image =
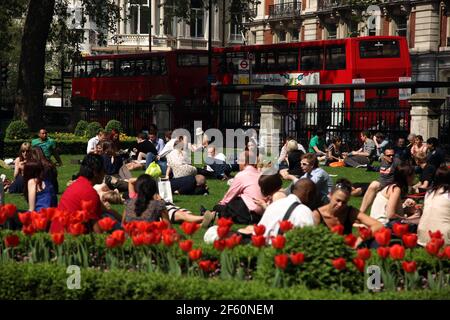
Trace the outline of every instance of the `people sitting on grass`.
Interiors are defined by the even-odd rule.
[[[446,245],[450,245],[450,167],[442,166],[437,169],[434,184],[428,192],[425,197],[423,212],[419,223],[417,232],[418,236],[418,243],[424,246],[429,242],[430,238],[429,232],[436,232],[439,230],[442,234]]]
[[[427,140],[428,155],[427,153],[427,162],[431,165],[432,165],[436,168],[440,167],[443,164],[445,164],[445,153],[441,147],[439,146],[439,142],[437,138],[433,137],[432,137]]]
[[[331,143],[328,148],[327,151],[326,163],[324,164],[329,167],[331,163],[342,162],[343,162],[345,153],[343,153],[341,149],[342,143],[342,139],[340,136],[336,136],[331,139]]]
[[[327,154],[326,149],[325,133],[323,129],[319,129],[316,131],[316,135],[311,138],[309,145],[308,152],[311,153],[315,154],[319,159],[319,161],[324,160]]]
[[[191,165],[190,153],[188,150],[188,145],[186,139],[181,135],[175,142],[174,140],[173,149],[167,155],[167,165],[166,178],[170,178],[172,173],[172,177],[176,178],[188,176],[193,176],[197,173],[197,169]]]
[[[41,163],[41,164],[43,168],[43,179],[46,180],[50,181],[52,184],[56,194],[59,194],[58,172],[56,167],[51,161],[47,159],[43,153],[42,149],[39,147],[33,147],[31,150],[31,158]]]
[[[301,151],[301,155],[302,154],[306,153],[305,148],[297,141],[296,141],[294,137],[290,136],[286,137],[286,138],[282,148],[281,148],[277,163],[279,170],[289,168],[288,155],[290,151],[291,153],[294,149],[295,144],[290,141],[294,141],[297,145],[297,150]]]
[[[254,202],[258,205],[264,210],[272,203],[287,196],[282,187],[282,179],[279,173],[272,169],[265,169],[262,173],[258,180],[258,184],[260,188],[262,194],[264,198],[262,199],[255,199]]]
[[[372,161],[376,153],[376,149],[375,144],[371,138],[370,140],[370,136],[369,132],[364,131],[360,133],[360,138],[364,145],[359,149],[355,151],[350,152],[344,160],[346,166],[358,168],[363,167],[367,167]]]
[[[257,156],[254,152],[248,151],[244,151],[239,156],[238,162],[240,170],[233,179],[228,190],[222,199],[218,204],[213,207],[213,212],[218,214],[219,217],[231,218],[235,223],[242,224],[254,224],[259,222],[263,213],[263,208],[256,204],[254,200],[264,200],[258,183],[260,174],[256,167]]]
[[[96,153],[97,151],[97,146],[102,144],[107,139],[107,135],[105,131],[102,129],[98,130],[98,131],[96,136],[88,140],[87,149],[86,154],[92,153]]]
[[[417,135],[416,137],[415,135],[414,143],[411,147],[411,155],[413,159],[416,158],[419,153],[422,153],[426,155],[428,150],[427,144],[423,142],[423,138],[421,135]]]
[[[157,182],[149,175],[144,174],[136,178],[131,178],[129,181],[129,198],[124,211],[122,223],[124,223],[136,220],[153,221],[163,220],[172,224],[177,222],[178,223],[183,221],[201,223],[203,228],[207,228],[212,222],[215,216],[212,212],[207,212],[201,216],[192,214],[189,210],[183,209],[176,206],[172,203],[166,202],[162,199],[158,193]]]
[[[379,174],[379,179],[370,183],[364,195],[360,209],[360,211],[366,213],[368,209],[372,204],[378,192],[382,189],[388,185],[392,184],[394,179],[394,172],[396,168],[401,163],[400,159],[396,158],[393,146],[387,146],[381,159],[381,164],[379,168],[380,176]]]
[[[57,208],[71,214],[76,214],[77,211],[82,210],[89,202],[89,213],[90,217],[93,222],[87,226],[87,231],[90,232],[100,233],[101,231],[98,225],[97,221],[102,218],[103,213],[107,213],[113,216],[116,220],[120,221],[122,217],[117,212],[103,208],[99,195],[93,187],[94,185],[102,183],[105,175],[103,158],[99,155],[93,154],[89,154],[84,157],[81,163],[78,177],[65,191],[62,195]],[[53,220],[50,229],[50,233],[59,233],[64,232],[64,225],[58,220]]]
[[[420,152],[415,156],[415,161],[417,165],[420,169],[420,173],[419,180],[412,188],[416,193],[426,192],[425,191],[432,186],[434,179],[436,168],[431,164],[427,164],[427,158],[426,153]]]
[[[411,153],[410,148],[406,145],[406,141],[404,137],[397,138],[394,148],[395,156],[395,157],[399,158],[402,162],[410,161],[411,159]]]
[[[62,161],[59,155],[56,145],[55,141],[52,138],[48,137],[48,133],[46,129],[45,128],[41,128],[38,134],[38,138],[32,140],[31,145],[33,147],[40,147],[42,150],[45,156],[48,160],[51,160],[51,156],[53,155],[57,161],[57,163],[60,167],[62,165]]]
[[[149,141],[147,135],[144,133],[138,133],[136,137],[136,144],[132,150],[133,154],[131,158],[133,160],[126,164],[126,165],[129,170],[141,169],[145,167],[146,160],[148,155],[150,154],[154,156],[158,154],[157,150],[153,143]]]
[[[14,162],[14,178],[13,182],[9,185],[8,192],[11,193],[22,193],[24,189],[24,185],[23,174],[24,166],[31,158],[31,145],[28,141],[21,144],[18,156]]]
[[[150,130],[148,134],[148,140],[154,145],[157,152],[156,154],[157,154],[162,151],[165,145],[164,139],[158,138],[157,131],[155,130]]]
[[[107,139],[107,140],[111,142],[115,150],[118,152],[121,150],[120,135],[120,131],[117,129],[112,129]]]
[[[312,180],[316,185],[317,194],[318,206],[328,203],[329,201],[328,195],[333,185],[331,178],[326,171],[319,167],[319,163],[318,159],[316,155],[312,153],[307,153],[302,156],[301,161],[301,166],[305,174],[300,178],[307,178]],[[292,175],[280,172],[284,179],[293,181],[295,183],[298,178]]]
[[[353,224],[356,223],[361,224],[368,228],[373,232],[375,232],[381,228],[382,228],[382,224],[378,221],[370,217],[363,212],[349,205],[348,205],[351,195],[352,189],[352,185],[350,181],[346,179],[339,179],[336,184],[332,189],[330,193],[330,203],[320,207],[313,211],[314,223],[317,225],[322,224],[331,229],[339,225],[343,225],[343,234],[347,235],[352,233]],[[362,242],[362,238],[358,238],[355,244],[355,248]]]
[[[213,177],[222,180],[227,180],[231,176],[231,172],[240,170],[238,164],[231,164],[227,163],[225,155],[221,152],[217,153],[215,145],[209,145],[207,149],[207,156],[204,163],[207,165],[202,168],[197,168],[198,173],[202,174],[208,177]]]
[[[376,147],[376,155],[377,159],[380,159],[383,154],[386,147],[388,146],[389,142],[385,137],[383,133],[381,132],[377,132],[375,135],[373,140]]]
[[[23,191],[25,199],[28,203],[28,211],[39,211],[44,208],[56,207],[57,203],[57,196],[53,184],[49,179],[45,179],[44,168],[41,162],[32,159],[26,162],[24,166],[24,189]]]
[[[370,215],[372,218],[377,220],[386,226],[390,225],[394,222],[399,221],[415,223],[420,215],[417,211],[415,211],[416,202],[409,198],[404,201],[401,199],[406,196],[408,191],[408,188],[413,185],[415,176],[413,167],[407,164],[401,164],[394,170],[393,182],[382,189],[378,192],[372,205]]]
[[[102,156],[105,172],[106,175],[110,175],[111,176],[115,175],[119,175],[119,171],[123,165],[123,161],[122,157],[118,155],[113,143],[110,141],[105,141],[102,145],[103,152]]]

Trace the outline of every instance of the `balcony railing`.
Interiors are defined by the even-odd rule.
[[[281,18],[290,17],[300,16],[301,12],[301,3],[299,2],[293,1],[295,2],[290,2],[286,3],[271,5],[269,7],[269,19],[277,19]]]

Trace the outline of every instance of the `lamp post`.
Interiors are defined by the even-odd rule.
[[[211,80],[212,68],[212,0],[207,0],[209,1],[208,8],[209,12],[208,35],[208,82],[207,91],[208,89],[207,96],[207,104],[210,109],[211,105],[211,86],[212,78]]]

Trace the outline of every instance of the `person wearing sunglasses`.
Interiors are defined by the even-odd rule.
[[[395,168],[400,165],[401,161],[398,157],[395,157],[395,153],[393,145],[388,145],[385,150],[381,158],[381,164],[379,168],[380,175],[378,180],[371,182],[366,191],[364,195],[360,209],[361,212],[366,212],[373,202],[377,193],[386,186],[392,183],[394,175]]]
[[[352,233],[353,224],[356,223],[361,224],[370,229],[373,233],[382,228],[382,224],[354,207],[347,205],[351,197],[352,185],[350,181],[346,179],[339,179],[334,187],[331,189],[329,203],[320,207],[313,211],[313,218],[316,225],[322,224],[331,229],[338,225],[342,225],[344,229],[343,233],[346,235]],[[353,247],[358,247],[363,241],[359,236]]]
[[[25,142],[21,145],[18,156],[14,162],[14,180],[9,187],[8,190],[9,193],[22,193],[24,188],[24,184],[23,177],[24,166],[31,158],[31,145],[29,142]]]

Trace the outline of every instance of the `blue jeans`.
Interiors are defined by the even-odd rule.
[[[156,155],[151,152],[148,152],[146,156],[146,162],[145,169],[147,169],[150,164],[156,159]],[[163,160],[157,160],[156,163],[160,166],[162,173],[163,177],[166,173],[167,169],[167,161]]]

